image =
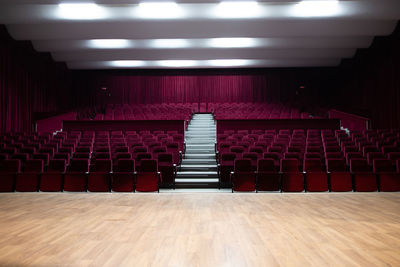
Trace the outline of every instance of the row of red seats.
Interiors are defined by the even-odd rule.
[[[106,109],[104,114],[96,114],[94,120],[190,120],[193,113],[197,108],[197,103],[189,103],[185,104],[180,103],[176,104],[162,104],[130,105],[126,104],[122,105],[108,105]]]
[[[214,113],[215,118],[217,119],[291,119],[310,118],[310,114],[305,112],[301,112],[298,108],[291,107],[287,105],[282,104],[268,103],[208,103],[208,110]]]
[[[175,186],[176,167],[172,162],[172,154],[159,154],[159,160],[153,159],[144,159],[138,162],[131,159],[119,159],[113,169],[111,160],[97,160],[91,167],[88,160],[82,159],[72,159],[68,167],[65,160],[60,159],[50,160],[48,168],[44,171],[44,165],[42,160],[27,160],[25,166],[22,170],[20,160],[13,159],[3,161],[0,165],[0,192],[11,192],[15,190],[22,192],[44,191],[48,192],[65,191],[78,191],[105,192],[113,191],[120,192],[131,192],[135,190],[144,192],[153,191],[158,191],[160,186]]]
[[[300,192],[304,191],[313,192],[320,192],[331,191],[335,192],[356,191],[362,192],[379,191],[391,192],[396,191],[400,191],[400,160],[397,161],[397,172],[393,170],[391,162],[387,160],[378,160],[374,161],[374,167],[372,171],[364,160],[352,160],[350,166],[350,170],[347,170],[344,162],[338,159],[328,160],[327,171],[319,160],[304,160],[304,172],[301,172],[298,167],[298,163],[296,159],[282,159],[279,172],[272,159],[262,159],[258,160],[256,170],[254,170],[251,160],[247,159],[238,159],[233,162],[232,171],[224,169],[224,166],[219,166],[220,178],[220,185],[227,185],[232,187],[232,191],[267,191]],[[225,176],[220,173],[224,171],[228,171]]]

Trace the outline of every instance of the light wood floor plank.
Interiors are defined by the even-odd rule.
[[[375,193],[271,194],[179,193],[145,194],[45,193],[11,193],[0,195],[0,266],[196,266],[400,266],[400,193]]]

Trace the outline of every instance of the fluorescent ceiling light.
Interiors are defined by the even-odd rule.
[[[191,67],[196,65],[196,61],[194,60],[162,60],[157,62],[157,65],[165,67]]]
[[[221,59],[219,60],[209,60],[208,62],[211,66],[226,67],[230,67],[243,66],[250,65],[252,61],[251,60],[241,59]]]
[[[62,3],[58,5],[58,16],[61,18],[75,20],[88,20],[101,19],[106,17],[106,13],[105,9],[94,3]]]
[[[115,60],[110,62],[110,65],[114,67],[141,67],[146,65],[144,61],[136,60]]]
[[[212,47],[218,47],[225,48],[234,47],[232,48],[239,47],[251,47],[255,46],[255,42],[254,38],[211,38],[213,39],[209,39],[208,45]]]
[[[337,0],[304,0],[299,3],[293,6],[292,13],[294,16],[303,17],[325,17],[338,15],[340,12],[340,8],[339,1]]]
[[[184,39],[155,39],[151,41],[150,46],[154,48],[161,48],[165,49],[172,48],[170,49],[177,48],[182,48],[189,47],[189,45],[188,40]]]
[[[254,1],[224,1],[219,3],[216,7],[215,11],[215,15],[220,18],[250,18],[259,16],[260,11],[258,6],[258,2]]]
[[[88,46],[91,48],[105,49],[109,49],[126,48],[131,46],[131,44],[130,40],[122,39],[94,39],[88,41]]]
[[[141,2],[143,3],[139,3],[139,5],[137,9],[136,8],[137,13],[137,17],[138,16],[142,18],[161,19],[168,19],[179,18],[183,16],[183,10],[179,7],[177,3],[173,2]]]

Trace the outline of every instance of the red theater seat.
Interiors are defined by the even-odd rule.
[[[43,171],[43,161],[40,159],[35,159],[31,160],[26,161],[24,169],[22,173],[18,173],[16,177],[16,191],[25,192],[31,192],[38,191],[39,181],[40,175]]]
[[[383,159],[375,159],[373,162],[373,172],[378,175],[379,185],[380,191],[387,192],[391,192],[400,191],[400,173],[396,172],[395,167],[392,161],[391,160]]]
[[[21,168],[21,165],[20,160],[16,159],[6,159],[8,160],[4,160],[0,166],[0,192],[10,192],[14,191],[15,185],[15,178],[16,174],[20,172]]]
[[[63,159],[55,159],[49,161],[49,164],[46,172],[42,173],[40,181],[40,191],[49,192],[53,192],[62,191],[63,183],[63,176],[65,172],[66,168],[66,161]]]
[[[319,159],[305,159],[303,169],[305,173],[306,186],[306,190],[312,192],[321,192],[328,191],[328,179],[327,174],[325,170],[325,168]]]
[[[237,191],[255,191],[255,173],[252,169],[251,159],[239,159],[234,161],[234,170],[232,174],[231,173],[232,188],[232,192]]]
[[[67,191],[86,191],[87,187],[87,175],[89,168],[89,160],[87,159],[72,159],[69,166],[67,171],[64,176],[64,190]]]
[[[143,159],[140,166],[138,168],[136,174],[136,191],[143,192],[151,192],[158,191],[159,193],[159,188],[161,181],[160,173],[158,171],[157,160],[149,159]]]
[[[176,164],[173,164],[173,157],[171,153],[160,153],[157,155],[158,159],[158,170],[160,171],[162,180],[162,185],[165,186],[171,186],[175,188]]]
[[[371,168],[366,159],[352,159],[350,162],[350,171],[353,173],[354,179],[355,190],[357,191],[364,192],[377,191],[377,181],[376,176],[375,174],[371,172]]]
[[[258,162],[256,176],[256,187],[257,191],[279,191],[281,188],[281,178],[274,161],[273,159],[259,159]]]
[[[296,159],[282,159],[281,162],[282,184],[282,191],[287,192],[300,192],[304,191],[304,179],[303,175],[299,170],[299,161]]]
[[[111,178],[110,173],[112,169],[111,162],[111,160],[107,159],[97,159],[91,169],[88,176],[88,190],[92,192],[109,192],[111,188]]]
[[[327,170],[329,173],[331,191],[338,192],[342,192],[351,191],[353,190],[351,174],[347,171],[345,159],[328,159],[326,162]]]
[[[112,190],[116,192],[132,192],[134,189],[134,179],[135,163],[133,159],[119,159],[113,172],[112,177]]]
[[[220,155],[220,163],[218,164],[219,184],[220,185],[225,186],[229,184],[230,186],[231,182],[230,178],[230,174],[234,169],[234,162],[236,157],[236,153],[224,153]]]

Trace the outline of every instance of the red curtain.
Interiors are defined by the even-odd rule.
[[[64,65],[54,63],[48,54],[42,54],[35,52],[29,42],[17,42],[11,39],[4,27],[0,27],[0,132],[29,132],[33,130],[32,121],[33,114],[36,112],[52,112],[67,109],[71,103],[68,90],[68,80],[69,74]]]
[[[357,114],[371,118],[372,128],[400,128],[400,27],[399,23],[392,36],[384,37],[376,37],[370,49],[360,49],[352,60],[344,60],[338,70],[338,82],[335,90],[330,92],[332,100],[332,106],[350,113]]]
[[[290,102],[294,100],[296,90],[302,85],[307,86],[306,98],[309,104],[325,102],[320,97],[319,91],[329,75],[330,68],[315,69],[310,67],[305,69],[274,69],[252,70],[196,70],[176,72],[164,71],[111,71],[75,72],[82,78],[90,81],[81,92],[93,92],[88,95],[89,101],[96,99],[95,104],[100,105],[111,103],[131,104],[144,103],[188,103],[211,102]],[[106,86],[107,91],[100,90]]]

